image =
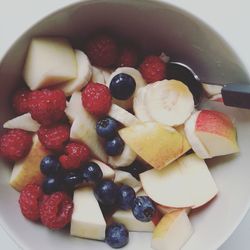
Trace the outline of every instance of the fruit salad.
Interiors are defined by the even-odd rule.
[[[26,84],[18,88],[13,94],[12,107],[17,116],[3,124],[4,130],[0,138],[0,156],[13,165],[9,184],[20,193],[18,202],[22,215],[31,222],[37,222],[51,230],[60,230],[69,225],[69,234],[75,237],[104,241],[112,248],[121,248],[129,243],[129,232],[152,232],[151,247],[156,250],[169,250],[180,249],[191,237],[193,230],[188,214],[211,201],[219,191],[206,163],[206,159],[239,152],[236,135],[236,128],[230,117],[216,110],[200,109],[197,105],[197,93],[194,86],[190,87],[190,82],[170,76],[168,70],[168,58],[164,53],[160,55],[143,53],[131,42],[123,43],[113,35],[106,33],[97,33],[84,40],[81,48],[73,48],[69,40],[61,37],[36,37],[31,39],[23,67],[23,79]],[[220,89],[203,84],[207,97],[217,101],[221,101]]]

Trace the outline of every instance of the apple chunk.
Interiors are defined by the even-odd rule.
[[[210,157],[214,157],[217,156],[230,154],[234,153],[239,152],[239,148],[237,143],[236,134],[236,130],[230,118],[226,115],[220,112],[213,110],[203,110],[199,112],[196,120],[195,131],[196,134],[209,153]]]
[[[15,163],[11,176],[10,181],[10,185],[18,191],[20,191],[28,184],[32,182],[32,183],[41,184],[44,178],[40,170],[40,163],[42,159],[46,156],[50,154],[50,152],[46,149],[43,146],[40,142],[36,134],[33,138],[33,144],[31,149],[29,153],[24,159],[20,161]]]
[[[72,96],[66,108],[65,112],[69,119],[72,123],[70,134],[70,138],[84,143],[88,145],[94,155],[103,162],[107,162],[107,156],[103,148],[100,138],[97,134],[95,129],[97,120],[91,115],[86,111],[82,105],[81,98],[81,92],[75,92]]]
[[[190,154],[179,159],[174,162],[167,167],[161,170],[152,169],[140,174],[140,177],[142,184],[144,190],[149,197],[157,203],[164,206],[179,208],[190,207],[195,208],[203,205],[212,199],[218,192],[216,185],[209,171],[205,162],[194,154]]]
[[[70,234],[74,236],[92,239],[100,240],[104,240],[105,236],[106,223],[98,203],[91,188],[92,187],[85,187],[75,190],[73,200],[74,204],[74,208],[71,223]]]
[[[173,128],[168,126],[153,122],[147,122],[138,124],[118,130],[121,137],[131,148],[138,155],[150,165],[157,169],[162,169],[182,155],[190,149],[190,146],[186,143],[186,139],[183,135]]]
[[[27,57],[25,62],[23,75],[24,79],[31,90],[35,90],[40,88],[49,86],[53,85],[75,78],[77,75],[77,66],[76,57],[73,49],[67,40],[63,38],[55,37],[36,37],[38,38],[33,38],[29,47]]]
[[[184,209],[180,209],[167,214],[162,218],[154,230],[152,238],[151,247],[156,250],[178,250],[182,248],[183,246],[191,236],[193,232],[192,226],[190,222],[186,212]]]
[[[34,120],[33,120],[30,113],[25,113],[25,114],[18,116],[4,123],[3,126],[4,128],[15,129],[21,129],[26,131],[37,132],[40,126],[41,125]]]

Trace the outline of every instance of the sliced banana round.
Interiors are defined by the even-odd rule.
[[[79,91],[88,83],[91,78],[92,74],[92,67],[88,58],[86,54],[83,52],[79,50],[75,50],[75,52],[77,63],[77,77],[58,86],[63,92],[64,90],[65,95],[68,96],[72,95],[74,91]]]
[[[145,102],[146,108],[152,118],[156,121],[163,124],[171,126],[177,126],[183,124],[188,118],[194,110],[194,101],[192,93],[189,90],[187,86],[183,83],[179,81],[175,80],[163,80],[155,83],[150,87],[150,91],[146,91],[145,98]]]
[[[115,168],[119,167],[123,167],[128,166],[134,162],[137,156],[137,154],[126,144],[125,143],[124,149],[121,155],[117,156],[109,156],[108,159],[108,164],[109,164]]]
[[[131,126],[139,122],[139,120],[132,114],[126,110],[119,106],[113,103],[108,114],[108,116],[116,120],[125,126]]]
[[[107,85],[109,88],[112,78],[118,74],[123,73],[127,74],[134,78],[136,84],[136,88],[134,94],[142,87],[143,87],[147,84],[146,83],[141,74],[139,71],[133,68],[129,67],[119,67],[111,74],[107,83]],[[127,100],[120,100],[113,98],[113,103],[117,104],[118,105],[127,110],[132,108],[133,106],[133,99],[134,95]]]
[[[134,97],[133,104],[133,109],[136,117],[141,121],[147,122],[148,121],[153,121],[153,120],[146,108],[145,101],[145,95],[147,91],[149,91],[152,86],[153,85],[149,84],[144,87],[140,88],[137,92]]]

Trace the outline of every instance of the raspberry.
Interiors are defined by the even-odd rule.
[[[60,192],[56,192],[51,195],[41,204],[40,209],[40,215],[42,224],[46,226],[51,229],[60,229],[66,226],[71,220],[71,218],[73,210],[73,204],[72,200],[66,193]]]
[[[59,159],[61,164],[64,169],[72,169],[79,168],[81,164],[85,162],[89,159],[90,155],[90,151],[88,147],[85,144],[76,142],[72,142],[67,145],[65,149],[65,154],[61,156],[60,157]]]
[[[147,56],[142,63],[139,68],[140,71],[143,77],[146,81],[148,83],[153,83],[157,81],[163,80],[165,77],[166,70],[166,66],[164,62],[157,56]]]
[[[29,152],[32,145],[32,135],[29,133],[23,130],[19,129],[12,129],[8,130],[1,136],[0,141],[0,155],[7,159],[7,160],[16,161],[21,159],[25,157]]]
[[[101,116],[106,114],[107,113],[108,113],[112,103],[112,98],[108,87],[102,84],[96,83],[89,83],[82,93],[82,103],[84,108],[90,113],[97,116]]]
[[[85,48],[86,51],[85,51],[93,65],[103,67],[108,67],[113,65],[116,61],[118,54],[118,47],[116,42],[114,38],[111,36],[107,34],[97,34],[87,41]]]
[[[132,47],[123,47],[120,52],[120,54],[118,60],[118,67],[135,67],[137,65],[138,57],[137,51]]]
[[[65,124],[58,124],[47,127],[45,126],[41,126],[38,131],[38,136],[41,143],[48,149],[56,151],[62,151],[64,148],[65,143],[69,140],[70,136],[70,129],[69,125]]]
[[[29,112],[29,108],[28,99],[30,92],[29,90],[25,89],[19,89],[14,95],[12,101],[12,105],[16,113],[19,115]]]
[[[39,90],[31,92],[28,99],[29,101],[29,107],[32,118],[41,124],[46,126],[51,125],[57,122],[64,117],[64,112],[66,105],[66,98],[62,90],[56,90],[42,89],[44,90]]]
[[[39,220],[40,216],[40,212],[39,208],[41,201],[43,198],[43,194],[42,190],[40,186],[35,184],[30,184],[26,185],[22,191],[21,191],[19,199],[19,203],[21,210],[21,211],[24,216],[25,217],[30,220],[35,221]]]

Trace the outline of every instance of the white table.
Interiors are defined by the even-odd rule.
[[[250,13],[249,15],[250,3],[248,0],[231,0],[233,1],[223,0],[218,1],[216,0],[205,1],[195,0],[166,0],[166,1],[177,5],[189,11],[207,22],[225,38],[237,52],[250,70],[250,32],[246,24],[250,22]],[[0,0],[0,59],[6,50],[15,40],[21,34],[33,23],[52,11],[71,3],[78,2],[77,0],[44,0],[40,1],[32,0]],[[249,250],[250,240],[250,211],[241,224],[231,237],[224,244],[219,250],[232,250],[236,249],[241,250]],[[0,236],[1,248],[7,250],[18,250],[17,246],[11,241],[4,231],[0,228]]]

